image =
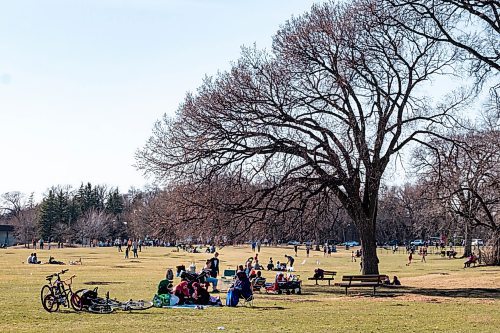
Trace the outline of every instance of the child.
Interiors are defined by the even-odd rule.
[[[413,252],[411,250],[408,258],[408,260],[409,260],[407,264],[405,265],[408,266],[411,264],[413,256]]]

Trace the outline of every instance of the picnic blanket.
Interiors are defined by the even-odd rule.
[[[177,309],[194,309],[201,310],[205,309],[209,307],[219,307],[221,306],[209,305],[201,305],[189,304],[186,304],[182,305],[166,306],[162,306],[162,308]]]

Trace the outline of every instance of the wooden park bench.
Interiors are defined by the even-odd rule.
[[[323,272],[323,276],[316,277],[314,276],[307,279],[310,280],[314,280],[316,281],[315,284],[318,285],[318,280],[321,281],[328,281],[328,284],[331,285],[331,281],[334,280],[334,276],[335,276],[337,272],[333,271],[328,271],[324,270]]]
[[[353,287],[368,287],[373,288],[373,295],[375,295],[376,288],[384,285],[384,280],[386,277],[386,275],[343,275],[341,283],[336,283],[335,286],[345,287],[346,296],[348,288]]]

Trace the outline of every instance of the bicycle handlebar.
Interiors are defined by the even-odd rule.
[[[48,280],[50,280],[54,277],[58,276],[67,272],[68,270],[69,269],[65,269],[58,273],[54,273],[50,275],[46,276],[47,281]]]

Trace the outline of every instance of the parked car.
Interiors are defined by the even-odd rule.
[[[348,241],[343,244],[343,245],[351,247],[355,246],[359,246],[360,244],[359,242],[355,241]]]
[[[472,245],[475,246],[483,246],[484,244],[483,240],[481,239],[472,239]]]
[[[390,240],[387,244],[387,245],[392,246],[396,245],[397,246],[401,245],[399,244],[401,243],[397,240]]]
[[[411,240],[410,245],[417,246],[421,246],[425,245],[425,242],[421,239],[417,239],[412,241]]]

